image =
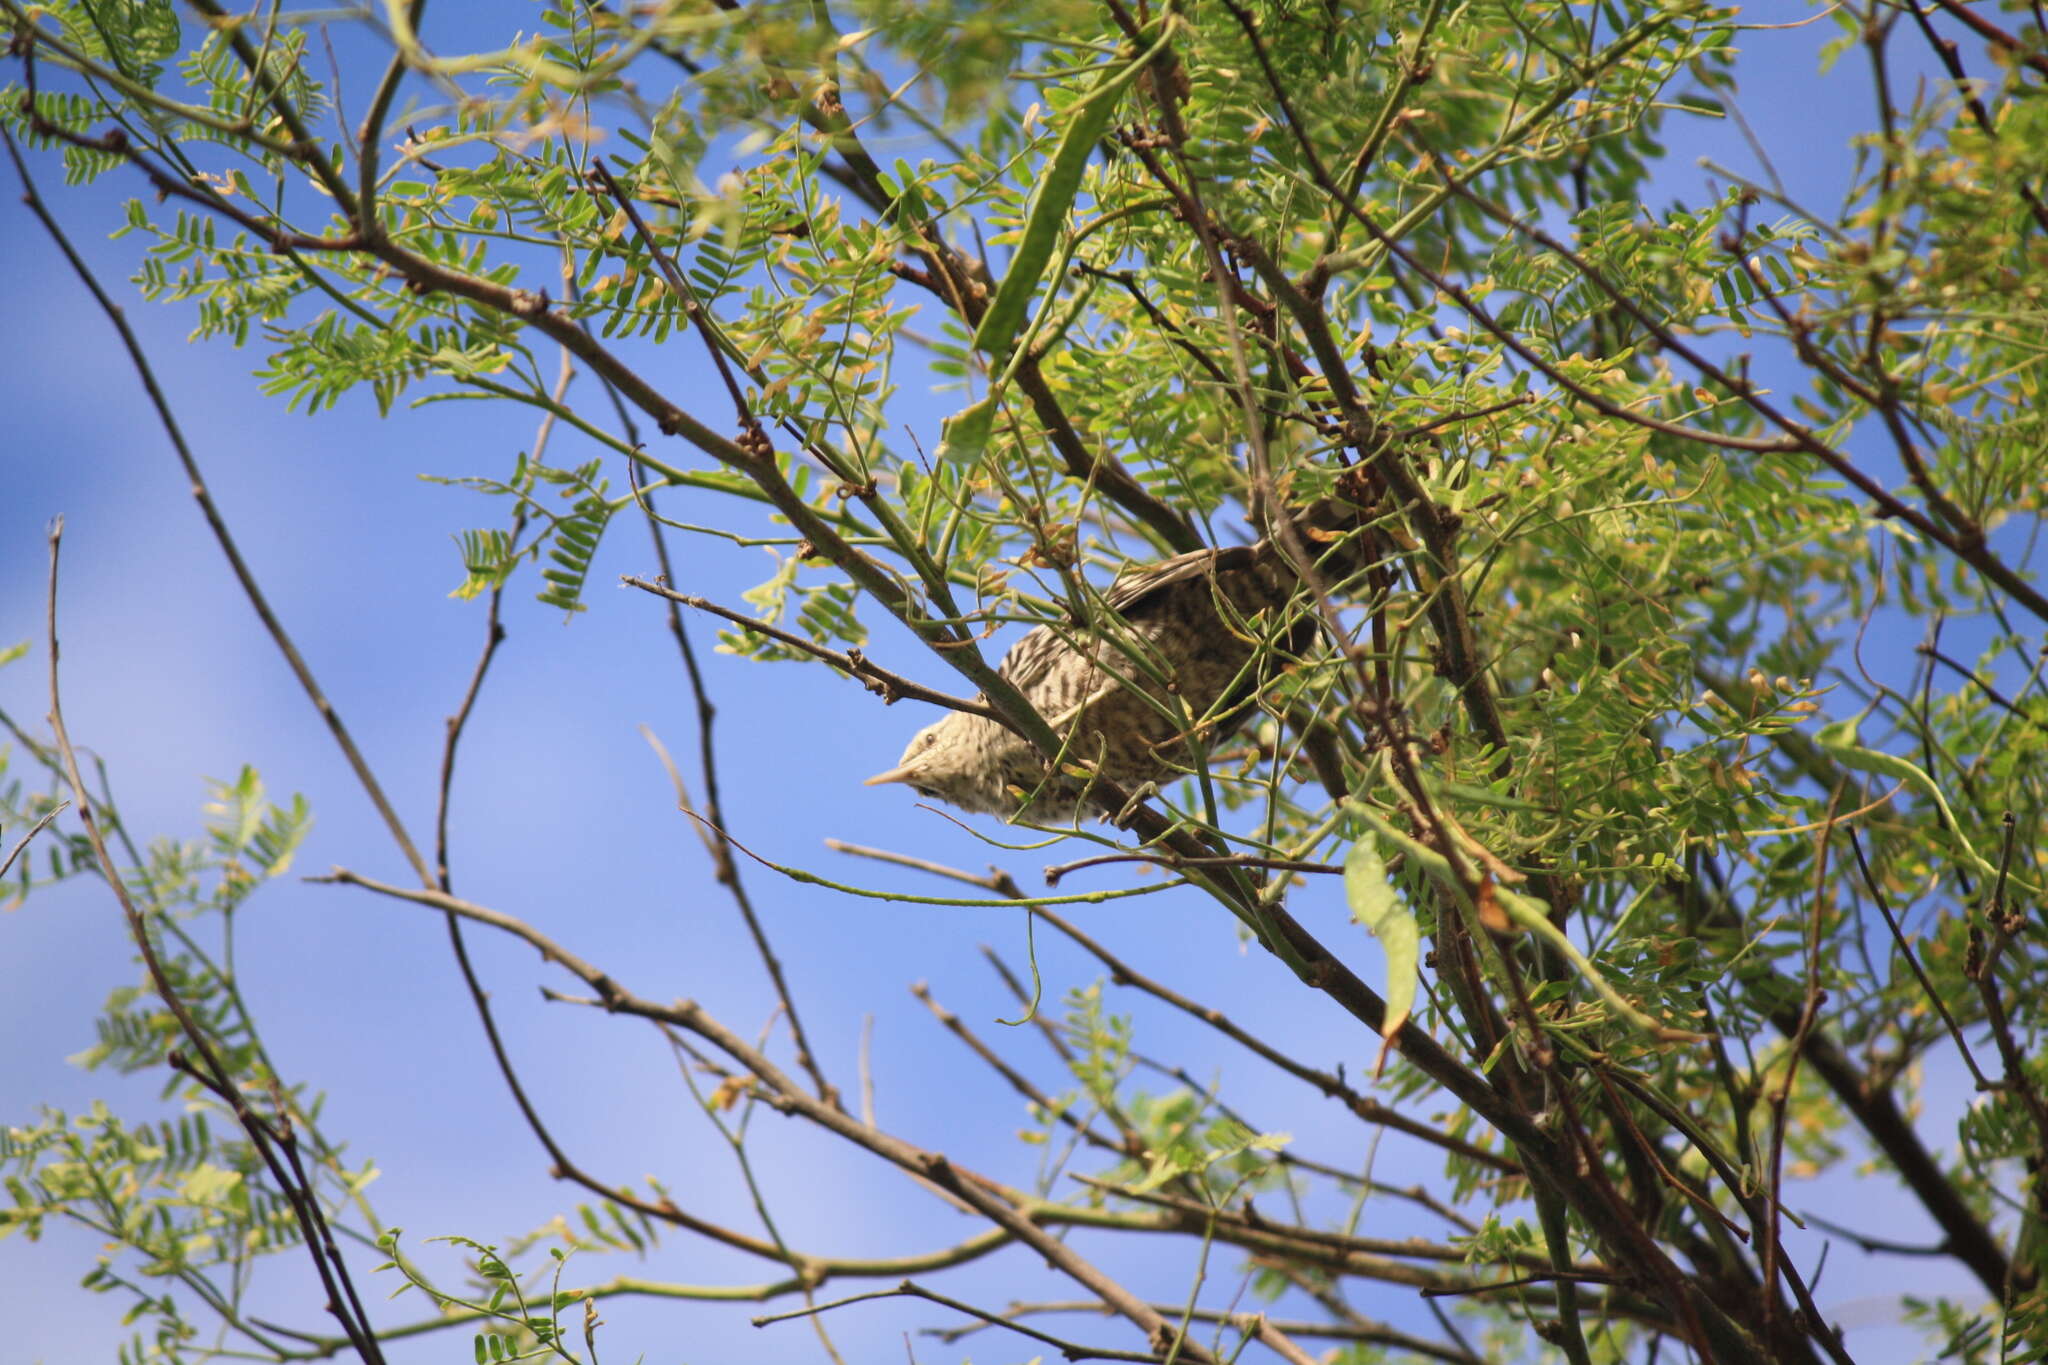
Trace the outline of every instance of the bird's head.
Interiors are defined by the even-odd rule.
[[[976,813],[1012,815],[1018,803],[1007,789],[1014,776],[1004,772],[991,751],[1004,732],[991,721],[955,712],[914,734],[896,767],[867,779],[864,785],[905,784],[926,798],[942,800],[960,809]]]

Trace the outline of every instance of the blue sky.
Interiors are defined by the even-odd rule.
[[[43,531],[53,514],[67,516],[62,621],[67,718],[75,737],[107,760],[131,830],[196,836],[206,777],[257,766],[276,793],[305,792],[318,819],[297,870],[340,865],[403,884],[406,871],[309,707],[235,587],[110,331],[11,191],[0,199],[0,251],[13,268],[0,378],[9,431],[0,514],[0,645],[34,637],[37,652],[0,672],[0,706],[33,730],[43,717]],[[522,581],[505,602],[509,636],[469,732],[457,781],[452,865],[459,894],[527,918],[649,997],[692,997],[745,1033],[768,1024],[771,998],[743,931],[638,727],[650,726],[681,759],[694,747],[692,705],[656,601],[609,583],[655,570],[642,528],[622,520],[599,551],[587,611],[567,623]],[[452,533],[500,520],[477,496],[418,477],[505,473],[535,433],[528,413],[497,404],[440,404],[380,420],[365,395],[316,420],[288,414],[249,377],[261,350],[188,343],[189,312],[129,300],[129,311],[245,553],[416,836],[428,838],[441,734],[482,642],[482,607],[446,596],[461,576]],[[241,966],[280,1066],[330,1094],[326,1125],[385,1171],[371,1194],[426,1264],[453,1265],[421,1242],[444,1233],[497,1241],[543,1223],[581,1198],[553,1181],[492,1069],[437,918],[414,908],[290,879],[266,889],[245,912]],[[934,1023],[906,986],[920,980],[1051,1090],[1062,1080],[1038,1040],[992,1022],[1015,1011],[979,955],[984,942],[1023,962],[1022,912],[933,909],[846,898],[743,867],[830,1075],[852,1091],[863,1016],[874,1015],[874,1084],[883,1125],[1022,1182],[1033,1168],[1021,1102]],[[692,621],[714,700],[731,828],[765,856],[865,884],[931,892],[930,881],[826,852],[828,836],[978,868],[996,860],[1033,888],[1048,854],[991,850],[895,789],[861,788],[932,715],[907,702],[889,710],[820,666],[745,664],[712,652],[704,621]],[[653,1033],[539,999],[537,985],[572,986],[528,950],[474,931],[470,941],[524,1075],[557,1134],[588,1168],[625,1182],[653,1172],[691,1209],[752,1229],[728,1150],[698,1116]],[[104,990],[131,978],[121,923],[104,893],[80,884],[0,917],[0,1109],[11,1120],[41,1101],[78,1111],[96,1096],[137,1117],[157,1112],[158,1078],[79,1073],[63,1059],[86,1046]],[[1081,908],[1076,917],[1130,960],[1269,1037],[1304,1040],[1312,1061],[1362,1071],[1373,1042],[1258,951],[1209,902],[1170,895]],[[819,1253],[902,1254],[950,1243],[974,1229],[887,1166],[764,1112],[753,1139],[784,1235]],[[1864,82],[1812,77],[1827,27],[1750,35],[1741,100],[1785,179],[1810,203],[1833,204],[1847,176],[1849,138],[1869,119]],[[39,1246],[0,1241],[12,1336],[0,1360],[57,1364],[113,1357],[117,1309],[75,1287],[95,1250],[91,1238],[59,1231]],[[1369,1130],[1188,1020],[1140,1009],[1137,1047],[1227,1079],[1226,1096],[1260,1126],[1291,1131],[1302,1154],[1356,1165]],[[733,1307],[618,1300],[606,1306],[608,1358],[667,1362],[816,1355],[804,1324],[753,1330]],[[35,163],[44,192],[108,284],[132,273],[139,243],[103,239],[137,183],[121,173],[69,192],[47,156]],[[1914,1337],[1888,1329],[1890,1284],[1837,1245],[1822,1296],[1866,1361],[1913,1355]],[[677,1234],[645,1262],[581,1261],[571,1280],[625,1273],[696,1283],[758,1282],[775,1271]],[[680,585],[728,603],[771,572],[767,555],[692,538],[675,543]],[[1793,1198],[1910,1241],[1922,1223],[1891,1186],[1839,1181]],[[1076,1244],[1162,1298],[1185,1292],[1194,1245],[1134,1246],[1099,1237]],[[1015,1250],[938,1282],[980,1303],[1073,1292]],[[1670,193],[1702,198],[1696,156],[1754,165],[1733,127],[1692,121],[1671,126]],[[945,1319],[874,1304],[833,1317],[848,1359],[902,1358],[901,1324]],[[1309,885],[1295,911],[1376,979],[1378,948],[1352,929],[1333,886]],[[1102,971],[1043,930],[1036,939],[1049,1002]],[[1403,1184],[1435,1173],[1428,1151],[1390,1135],[1378,1152],[1379,1178]],[[654,353],[655,378],[684,392],[710,392],[693,346]],[[919,1360],[1025,1358],[1019,1344],[983,1336],[953,1349],[919,1341]],[[292,1271],[276,1276],[274,1316],[310,1324],[318,1307]],[[469,1358],[465,1334],[393,1349],[394,1363]],[[1358,1306],[1399,1323],[1427,1322],[1413,1298],[1386,1289]],[[902,412],[930,441],[952,400],[910,396]],[[899,637],[878,631],[874,654],[943,684]],[[1359,1230],[1371,1236],[1429,1230],[1376,1203]],[[666,500],[672,516],[716,521],[722,510],[696,494]],[[1129,885],[1129,868],[1078,873],[1061,890]],[[376,1312],[382,1322],[419,1316],[417,1298]],[[553,463],[580,457],[575,436],[557,432]],[[1211,1283],[1234,1285],[1237,1257],[1222,1255]],[[1104,1324],[1071,1335],[1114,1345],[1122,1334]],[[393,1287],[352,1259],[372,1298]]]

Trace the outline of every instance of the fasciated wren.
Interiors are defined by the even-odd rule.
[[[1265,539],[1254,545],[1186,552],[1118,579],[1100,599],[1111,615],[1095,628],[1038,626],[1013,645],[998,669],[1065,741],[1057,769],[1027,740],[987,717],[956,711],[915,734],[897,767],[868,779],[867,784],[902,783],[963,810],[1037,822],[1065,822],[1081,811],[1111,812],[1095,785],[1103,780],[1127,791],[1190,769],[1190,733],[1211,737],[1235,726],[1258,688],[1261,644],[1279,630],[1298,635],[1300,624],[1284,627],[1279,621],[1300,581],[1278,546]]]

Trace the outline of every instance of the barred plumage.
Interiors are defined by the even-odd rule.
[[[1260,681],[1251,674],[1261,630],[1270,632],[1299,582],[1270,541],[1255,546],[1187,552],[1118,579],[1102,600],[1118,617],[1095,632],[1039,626],[1014,644],[999,669],[1067,741],[1066,766],[1090,769],[1124,789],[1167,779],[1191,763],[1186,731],[1197,726],[1211,740],[1234,725]],[[956,711],[916,734],[896,768],[868,780],[870,784],[898,782],[967,811],[1045,822],[1070,820],[1082,807],[1105,809],[1088,781],[1049,770],[1035,747],[994,721]]]

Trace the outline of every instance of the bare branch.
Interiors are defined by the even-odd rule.
[[[629,574],[621,579],[624,583],[676,603],[711,614],[828,663],[859,681],[888,704],[905,697],[998,721],[1003,718],[985,702],[963,699],[930,689],[870,662],[858,651],[840,652],[694,595],[685,594]]]

